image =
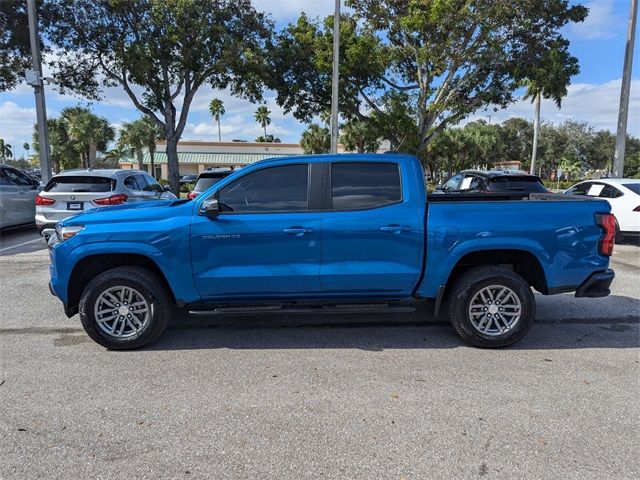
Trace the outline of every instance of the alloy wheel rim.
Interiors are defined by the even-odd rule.
[[[148,323],[151,312],[149,304],[142,294],[133,288],[125,286],[115,286],[104,290],[98,297],[94,306],[94,317],[100,329],[108,336],[121,339],[131,337],[142,331]]]
[[[472,298],[468,308],[468,316],[474,328],[483,335],[494,336],[499,336],[504,335],[513,330],[521,318],[522,310],[521,302],[519,297],[511,288],[501,285],[490,285],[479,290]]]

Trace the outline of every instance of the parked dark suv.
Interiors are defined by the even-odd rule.
[[[222,179],[234,172],[233,168],[212,168],[199,174],[193,190],[188,194],[188,198],[192,199]]]
[[[516,171],[501,171],[499,170],[491,171],[465,170],[453,176],[437,189],[436,193],[484,193],[493,194],[528,193],[548,193],[549,191],[544,185],[538,176]]]

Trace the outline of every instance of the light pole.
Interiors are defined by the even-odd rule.
[[[51,179],[51,167],[47,126],[45,95],[41,64],[41,57],[36,8],[35,0],[27,0],[27,7],[31,49],[32,53],[32,70],[25,72],[25,76],[28,83],[34,87],[36,105],[37,123],[39,142],[39,154],[41,169],[41,179],[45,184]]]
[[[333,53],[332,76],[332,88],[331,111],[331,136],[330,153],[337,153],[338,133],[338,98],[339,90],[338,86],[339,78],[339,42],[340,20],[340,0],[335,0],[334,20],[333,41]]]
[[[624,164],[627,124],[629,104],[631,75],[635,34],[637,15],[637,0],[631,0],[630,5],[629,22],[628,27],[621,90],[619,111],[616,142],[613,165],[613,178],[622,178],[624,174]]]

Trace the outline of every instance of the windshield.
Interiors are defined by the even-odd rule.
[[[637,194],[640,195],[640,183],[629,183],[625,184],[622,184],[623,186]]]
[[[506,176],[502,177],[493,177],[490,181],[490,190],[493,191],[507,192],[519,191],[535,193],[546,193],[548,191],[539,179],[533,176]]]
[[[201,176],[195,185],[194,190],[195,191],[201,192],[207,189],[213,185],[217,183],[222,179],[229,175],[232,172],[224,172],[217,174],[213,175]]]
[[[59,176],[51,179],[44,189],[45,192],[110,192],[115,186],[115,180],[106,177],[86,176]]]

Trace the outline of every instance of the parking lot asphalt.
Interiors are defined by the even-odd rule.
[[[432,319],[424,306],[413,314],[193,319],[178,314],[163,338],[147,349],[131,352],[109,352],[89,340],[76,318],[66,319],[59,301],[48,293],[47,248],[31,228],[1,233],[0,250],[0,478],[340,478],[383,479],[445,478],[634,479],[640,475],[640,247],[618,245],[611,262],[617,276],[609,298],[577,299],[568,294],[548,297],[538,295],[537,321],[526,339],[504,350],[482,350],[465,347],[449,325]]]

